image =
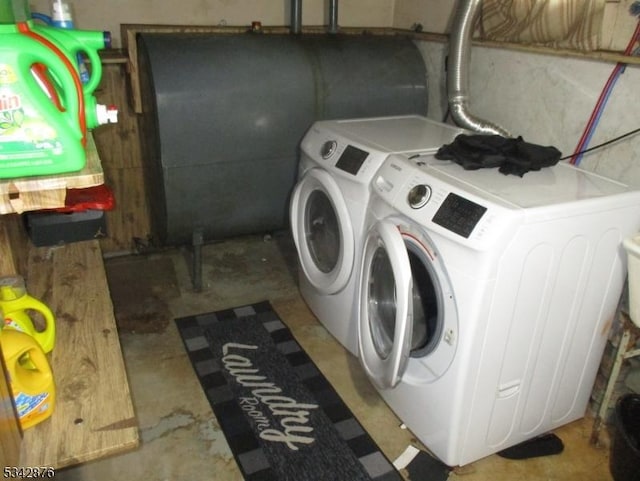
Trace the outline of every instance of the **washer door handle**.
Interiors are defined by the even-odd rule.
[[[410,353],[412,330],[412,275],[407,250],[398,228],[392,222],[383,220],[375,224],[369,232],[365,243],[362,267],[360,289],[359,348],[359,357],[371,381],[380,389],[394,388],[399,382],[406,368]],[[376,347],[373,331],[380,327],[370,324],[377,321],[371,316],[370,308],[377,305],[370,300],[371,287],[375,284],[376,280],[372,274],[372,265],[379,249],[383,249],[389,259],[394,281],[394,299],[384,299],[395,302],[395,315],[392,345],[388,355],[382,355]]]

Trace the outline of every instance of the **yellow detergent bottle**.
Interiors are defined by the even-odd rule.
[[[54,409],[55,401],[55,385],[52,371],[45,354],[34,338],[25,333],[9,329],[3,329],[0,339],[0,344],[8,373],[13,396],[22,429],[26,429],[50,417]]]
[[[54,348],[55,342],[55,318],[49,307],[39,300],[27,294],[24,281],[21,276],[2,276],[0,280],[0,308],[4,313],[4,328],[0,338],[4,335],[4,331],[15,330],[23,332],[33,337],[46,354]],[[38,313],[45,320],[45,326],[43,330],[37,330],[30,315]]]

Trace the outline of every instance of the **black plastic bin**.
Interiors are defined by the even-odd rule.
[[[620,397],[616,404],[614,419],[614,433],[611,446],[610,469],[614,481],[640,481],[640,394],[627,394]]]

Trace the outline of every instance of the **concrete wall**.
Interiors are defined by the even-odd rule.
[[[424,32],[443,33],[448,32],[452,15],[451,14],[454,6],[456,2],[449,1],[409,0],[396,0],[395,3],[393,25],[398,28],[403,28],[410,29],[419,24]]]
[[[470,111],[478,117],[492,121],[531,142],[556,146],[565,156],[573,153],[596,102],[613,68],[610,63],[517,52],[500,49],[473,47],[471,54],[470,81]],[[640,67],[628,67],[616,84],[599,122],[590,147],[640,127],[640,111],[635,106],[640,78]],[[582,157],[581,167],[603,174],[640,188],[640,133]],[[429,117],[442,121],[446,113],[444,61],[447,45],[440,43],[418,42],[429,71],[430,105]]]
[[[251,25],[251,21],[259,21],[266,26],[290,25],[290,0],[284,0],[105,0],[101,1],[89,0],[66,0],[72,5],[76,27],[93,30],[109,30],[112,34],[114,47],[120,47],[120,23],[200,25]],[[393,14],[394,0],[339,0],[339,24],[346,26],[390,27],[393,23]],[[328,4],[326,0],[302,0],[302,25],[327,25]],[[35,0],[31,3],[32,11],[50,14],[50,2],[46,0]]]
[[[438,33],[445,33],[449,31],[452,13],[457,1],[419,0],[395,0],[393,26],[399,28],[411,28],[416,25],[421,25],[424,31]],[[630,15],[629,9],[635,0],[607,0],[604,12],[601,45],[602,50],[624,51],[637,23],[637,18]]]

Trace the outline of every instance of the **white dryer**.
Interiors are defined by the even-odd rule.
[[[420,116],[403,116],[315,122],[302,140],[298,182],[293,191],[290,210],[291,229],[298,254],[300,267],[299,280],[301,294],[314,314],[333,336],[353,354],[357,354],[356,307],[357,270],[360,264],[365,213],[368,207],[371,180],[390,152],[432,152],[452,140],[464,130]]]
[[[584,416],[626,275],[622,240],[640,229],[640,193],[615,182],[564,163],[519,177],[500,174],[495,168],[467,172],[457,165],[428,156],[414,159],[391,155],[374,178],[360,278],[359,356],[364,369],[387,403],[414,434],[439,458],[449,466],[464,465]]]

